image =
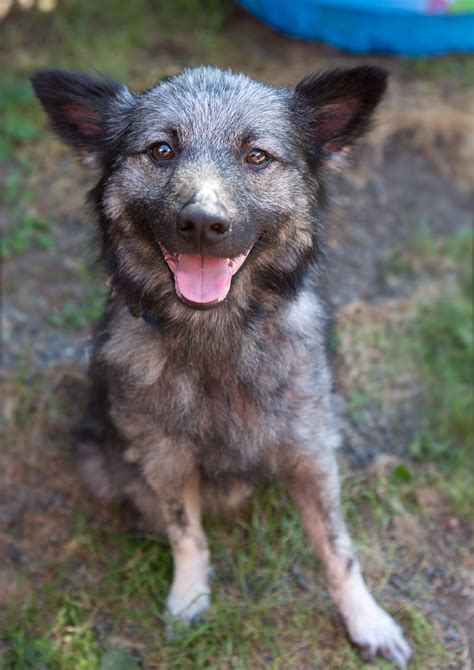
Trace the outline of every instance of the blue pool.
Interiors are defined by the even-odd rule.
[[[395,53],[412,56],[429,55],[453,52],[474,52],[474,0],[238,0],[240,4],[255,16],[279,30],[292,36],[323,41],[355,53]]]

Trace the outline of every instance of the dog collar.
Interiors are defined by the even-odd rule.
[[[146,312],[137,313],[135,310],[128,305],[127,308],[132,317],[137,318],[141,318],[148,326],[157,328],[165,324],[165,320],[163,319],[157,318]]]
[[[141,317],[146,324],[152,327],[160,327],[158,326],[163,324],[162,323],[157,319],[149,314],[145,313],[141,313]]]

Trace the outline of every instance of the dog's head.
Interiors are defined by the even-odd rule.
[[[317,247],[317,211],[323,202],[320,175],[324,167],[342,166],[353,143],[369,126],[371,114],[385,91],[386,73],[379,68],[364,66],[312,74],[293,88],[272,88],[242,75],[207,67],[188,70],[140,94],[133,94],[124,86],[111,80],[57,71],[41,71],[32,78],[33,86],[59,136],[76,149],[87,165],[101,169],[102,175],[94,194],[101,220],[105,259],[115,285],[139,311],[162,309],[164,302],[177,313],[220,305],[229,294],[229,300],[259,299],[259,292],[293,293]]]

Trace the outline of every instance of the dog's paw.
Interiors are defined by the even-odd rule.
[[[167,599],[167,614],[169,619],[188,625],[202,618],[205,612],[210,607],[210,590],[207,585],[197,586],[193,589],[189,589],[185,592],[181,592],[178,589],[172,588]]]
[[[364,661],[369,662],[373,661],[377,655],[393,663],[400,668],[405,668],[411,654],[411,650],[403,635],[402,628],[373,600],[349,616],[346,613],[343,617],[350,639],[357,646]]]

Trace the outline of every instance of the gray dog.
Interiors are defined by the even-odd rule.
[[[91,369],[92,395],[77,449],[79,467],[87,485],[102,500],[125,501],[139,515],[141,527],[153,533],[165,529],[173,551],[174,577],[167,601],[168,616],[190,623],[210,606],[209,550],[201,524],[201,509],[236,506],[262,478],[280,477],[299,511],[311,542],[325,569],[330,590],[351,639],[368,661],[378,654],[403,667],[411,653],[398,625],[375,601],[366,586],[341,514],[335,450],[340,439],[331,407],[331,378],[325,354],[327,311],[320,296],[321,214],[325,204],[323,171],[343,165],[352,144],[369,128],[371,115],[386,89],[386,73],[379,68],[364,66],[312,74],[293,88],[272,88],[235,73],[207,67],[188,70],[138,95],[115,81],[59,71],[41,71],[32,78],[34,88],[60,137],[75,148],[86,165],[100,169],[100,180],[90,195],[99,217],[103,261],[111,288],[104,316],[97,329]]]

